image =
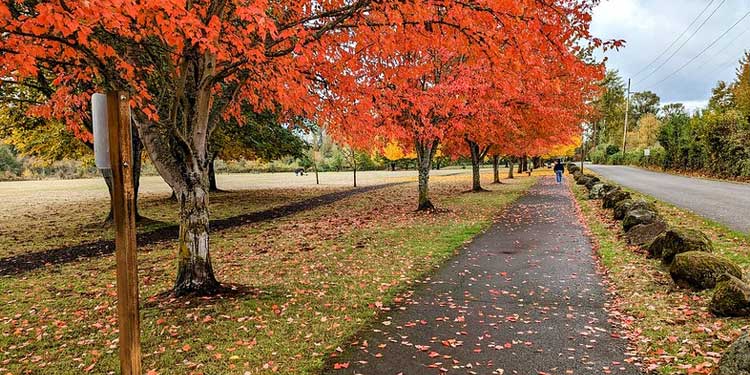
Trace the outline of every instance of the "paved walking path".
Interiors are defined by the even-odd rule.
[[[733,229],[744,232],[750,232],[750,218],[747,214],[750,210],[750,184],[728,182],[689,177],[650,171],[638,168],[623,166],[587,165],[586,167],[614,182],[652,196],[656,198],[690,210],[697,214],[724,224]]]
[[[416,288],[413,294],[389,315],[381,318],[338,357],[330,359],[325,372],[331,374],[531,374],[638,374],[638,369],[625,362],[626,340],[612,337],[613,330],[605,310],[607,299],[600,275],[596,273],[591,246],[575,213],[572,196],[565,185],[557,185],[552,177],[544,177],[523,197],[505,211],[485,234],[479,236],[447,264]]]

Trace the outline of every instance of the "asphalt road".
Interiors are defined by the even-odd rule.
[[[606,307],[609,300],[602,277],[597,271],[591,245],[576,214],[571,193],[565,185],[557,185],[552,177],[544,177],[527,194],[505,210],[490,229],[478,237],[431,277],[415,284],[415,290],[405,293],[404,300],[379,319],[377,323],[361,332],[353,341],[331,357],[323,374],[350,375],[492,374],[497,375],[638,374],[639,370],[626,359],[627,343],[610,323]]]
[[[719,222],[735,230],[750,233],[750,184],[734,183],[687,177],[655,172],[632,167],[618,166],[588,165],[584,168],[588,168],[607,179],[626,187],[646,194],[661,200],[692,211],[699,215]]]

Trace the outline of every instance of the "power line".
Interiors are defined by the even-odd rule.
[[[749,31],[750,31],[750,28],[743,31],[736,36],[731,41],[718,51],[713,54],[717,56],[721,54],[725,51],[730,47],[735,45],[734,43],[741,37]],[[706,66],[711,60],[710,58],[701,64],[694,69],[699,69]],[[721,63],[713,66],[723,65],[729,62],[727,61]],[[735,63],[735,57],[732,57],[731,63]]]
[[[709,15],[687,39],[663,62],[655,69],[645,77],[638,82],[644,82],[655,73],[658,71],[667,63],[695,36],[702,28],[713,16],[718,10],[727,0],[723,0]]]
[[[690,29],[714,2],[716,0],[711,0],[703,9],[692,21],[682,33],[676,38],[657,56],[643,68],[634,75],[633,78],[637,77],[651,66],[669,51]]]
[[[718,37],[715,39],[699,53],[695,56],[689,60],[679,68],[651,86],[654,87],[665,81],[673,76],[679,72],[699,57],[714,45],[722,38],[727,35],[730,31],[750,15],[750,11],[746,13],[736,22],[728,29]]]

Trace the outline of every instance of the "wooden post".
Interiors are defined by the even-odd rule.
[[[139,310],[138,275],[136,249],[135,201],[133,174],[131,170],[133,161],[131,123],[128,93],[119,91],[112,91],[107,94],[108,127],[113,186],[113,194],[112,199],[115,229],[116,263],[118,306],[119,348],[121,375],[141,375],[140,325]]]

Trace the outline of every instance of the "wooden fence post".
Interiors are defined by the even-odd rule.
[[[108,127],[111,165],[113,181],[113,194],[112,198],[115,233],[117,273],[118,315],[119,337],[119,350],[121,370],[121,375],[141,375],[140,327],[135,215],[135,199],[133,175],[131,170],[133,164],[132,140],[129,95],[122,91],[112,91],[107,94]]]

